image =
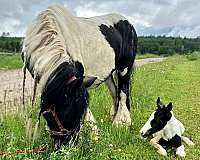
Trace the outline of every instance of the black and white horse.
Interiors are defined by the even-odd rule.
[[[173,112],[172,111],[172,105],[171,101],[166,107],[165,105],[161,103],[160,99],[158,96],[157,103],[157,107],[156,111],[153,112],[148,120],[142,128],[141,127],[140,133],[143,138],[146,138],[152,135],[153,137],[150,141],[150,142],[157,150],[159,154],[166,156],[167,154],[167,149],[173,148],[176,150],[176,154],[181,157],[185,157],[186,154],[184,150],[184,146],[182,143],[182,141],[189,145],[194,145],[194,143],[188,138],[183,136],[182,134],[183,134],[185,129],[183,125],[180,121],[176,119]]]
[[[97,86],[102,83],[105,82],[109,89],[113,99],[113,105],[111,113],[114,124],[131,124],[131,120],[129,111],[130,107],[129,98],[129,92],[130,78],[135,58],[137,45],[137,36],[134,28],[123,16],[116,14],[111,14],[89,18],[77,17],[73,16],[61,6],[55,4],[39,14],[27,31],[24,41],[22,54],[22,58],[24,62],[24,73],[26,73],[26,68],[30,72],[35,81],[34,90],[34,96],[38,83],[41,94],[41,113],[45,118],[53,136],[57,147],[68,142],[80,130],[80,121],[85,112],[85,120],[96,123],[91,111],[87,108],[88,104],[88,95],[87,88],[92,85]]]

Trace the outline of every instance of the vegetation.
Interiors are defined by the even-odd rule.
[[[19,52],[17,53],[21,52],[22,38],[18,37],[7,37],[1,36],[0,39],[0,52],[8,52],[12,53],[15,52],[13,53]]]
[[[159,95],[164,102],[172,101],[176,117],[182,121],[186,129],[185,135],[192,138],[196,145],[195,147],[190,147],[185,144],[186,156],[185,160],[199,159],[200,155],[200,121],[199,116],[200,112],[199,107],[200,103],[199,98],[200,92],[200,81],[199,77],[200,73],[200,58],[191,61],[187,56],[176,56],[178,55],[167,58],[168,59],[163,62],[155,64],[150,64],[137,68],[132,78],[131,95],[131,100],[132,126],[129,128],[121,127],[117,128],[112,125],[110,120],[109,113],[112,103],[108,91],[104,85],[101,85],[98,89],[90,90],[90,107],[94,114],[98,122],[98,126],[101,130],[99,139],[95,140],[90,134],[90,130],[88,127],[84,127],[80,134],[80,139],[77,145],[73,147],[64,147],[59,151],[53,151],[51,139],[49,135],[44,129],[45,124],[43,118],[41,118],[41,126],[42,130],[34,144],[25,137],[25,125],[27,121],[26,114],[21,111],[15,114],[4,116],[1,121],[0,126],[0,151],[9,151],[13,152],[17,149],[29,149],[43,145],[47,145],[49,150],[44,153],[38,154],[13,155],[8,158],[12,159],[46,159],[55,160],[62,159],[87,160],[91,159],[96,160],[103,160],[107,159],[111,160],[139,159],[143,160],[158,159],[160,160],[165,159],[177,159],[174,152],[170,151],[168,157],[165,158],[159,155],[153,147],[146,141],[142,141],[139,135],[139,131],[150,115],[155,108],[155,101]],[[36,123],[39,110],[34,109],[33,116],[34,123]],[[36,104],[36,108],[40,104]],[[9,157],[8,156],[3,158],[5,159]],[[30,114],[30,109],[28,113]]]
[[[140,59],[151,58],[157,58],[161,56],[155,54],[151,54],[147,53],[148,54],[138,54],[136,55],[136,59]]]
[[[18,54],[3,54],[5,53],[1,54],[0,52],[0,69],[14,69],[21,68],[23,64],[22,63],[21,56]]]
[[[196,51],[200,51],[200,37],[196,38],[189,38],[173,37],[159,36],[157,37],[153,36],[143,37],[143,36],[138,38],[138,53],[142,54],[151,53],[149,54],[164,55],[173,55],[174,53],[183,54]],[[1,36],[0,39],[0,52],[20,52],[22,47],[22,42],[23,38],[17,37],[9,37]]]
[[[189,38],[173,37],[157,36],[159,37],[149,36],[147,37],[139,37],[138,42],[138,52],[142,54],[148,53],[160,55],[173,55],[174,53],[183,54],[196,51],[200,51],[200,38],[193,38],[195,39]]]
[[[20,54],[12,54],[11,52],[11,54],[0,52],[0,69],[15,69],[22,68],[23,63],[22,62]],[[136,57],[136,59],[151,58],[156,58],[160,56],[153,54],[138,54]],[[188,58],[192,58],[192,56],[190,55],[188,55]]]

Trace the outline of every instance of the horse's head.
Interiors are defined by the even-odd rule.
[[[61,145],[67,143],[71,140],[75,140],[75,139],[80,128],[80,122],[83,115],[87,107],[88,103],[88,93],[86,89],[88,87],[94,82],[95,78],[90,79],[85,82],[83,80],[83,75],[84,69],[80,63],[76,63],[76,65],[72,65],[67,63],[64,63],[58,67],[54,73],[50,78],[42,94],[41,99],[41,112],[46,120],[51,133],[55,143],[55,148],[60,148]]]
[[[148,138],[146,137],[150,136],[155,133],[163,129],[167,123],[171,118],[173,114],[171,110],[172,110],[172,105],[171,101],[166,107],[165,105],[161,103],[160,99],[158,96],[157,103],[157,108],[151,115],[148,120],[142,128],[141,127],[140,133],[143,138]]]

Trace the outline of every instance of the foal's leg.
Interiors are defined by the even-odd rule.
[[[113,124],[117,124],[115,125],[121,124],[125,124],[129,126],[131,125],[131,119],[129,109],[130,109],[129,96],[130,79],[131,73],[131,69],[125,68],[123,72],[118,71],[118,85],[117,96],[119,100],[116,116],[114,118]]]
[[[185,157],[186,155],[183,143],[180,147],[176,148],[176,155],[180,156],[181,157]]]
[[[167,156],[167,153],[165,149],[159,144],[159,140],[161,139],[161,135],[160,137],[159,135],[155,137],[150,140],[150,143],[156,148],[158,153],[164,156]]]

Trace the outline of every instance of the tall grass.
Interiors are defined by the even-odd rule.
[[[32,141],[25,137],[25,127],[28,119],[27,115],[33,114],[33,130],[36,123],[39,110],[36,108],[40,104],[36,104],[34,108],[30,110],[30,106],[26,106],[24,113],[18,112],[15,114],[8,115],[3,117],[0,124],[0,150],[9,151],[13,152],[17,149],[29,149],[44,145],[48,145],[48,149],[45,153],[37,154],[14,155],[8,158],[11,159],[47,159],[56,160],[60,159],[85,160],[125,160],[142,159],[140,160],[171,159],[178,159],[172,151],[169,152],[168,157],[161,157],[156,151],[147,141],[141,141],[139,134],[139,130],[146,121],[150,114],[155,108],[155,102],[157,97],[160,96],[163,101],[166,102],[172,101],[174,110],[176,117],[182,121],[186,128],[185,135],[192,138],[196,145],[194,148],[186,146],[185,147],[187,155],[185,159],[190,160],[195,159],[199,159],[200,155],[200,121],[199,117],[200,113],[199,107],[200,103],[199,97],[200,93],[200,58],[195,61],[190,61],[184,56],[174,56],[169,58],[164,62],[146,65],[136,69],[135,73],[132,78],[131,99],[131,104],[132,126],[128,127],[119,127],[117,128],[112,125],[109,114],[112,103],[109,93],[105,85],[101,85],[98,89],[90,90],[90,107],[97,120],[100,131],[100,136],[98,140],[95,140],[91,135],[91,130],[86,124],[81,131],[78,144],[74,146],[65,146],[59,151],[54,151],[52,140],[47,131],[45,131],[45,122],[43,118],[41,120],[41,130],[40,134],[33,144]]]

